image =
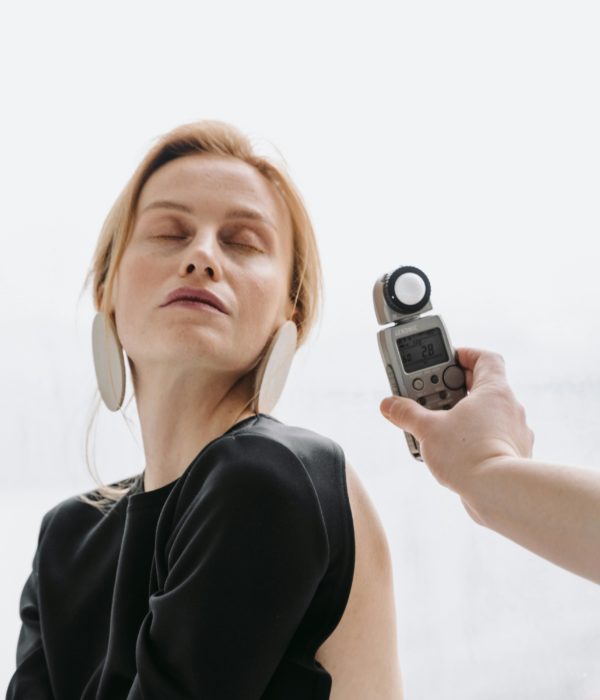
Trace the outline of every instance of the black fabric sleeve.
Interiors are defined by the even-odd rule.
[[[220,440],[210,471],[193,469],[180,495],[185,505],[168,540],[166,576],[163,589],[150,596],[149,611],[142,623],[136,645],[137,672],[127,700],[178,700],[197,698],[204,700],[253,700],[261,697],[313,597],[317,587],[328,566],[329,551],[324,521],[315,488],[301,461],[284,445],[264,436],[249,433]]]
[[[40,628],[38,593],[38,565],[40,545],[53,510],[48,512],[43,516],[39,534],[37,548],[33,559],[32,570],[23,587],[19,605],[22,624],[17,644],[16,661],[16,669],[9,683],[7,691],[6,700],[21,700],[25,698],[32,700],[45,700],[54,699],[49,676]]]

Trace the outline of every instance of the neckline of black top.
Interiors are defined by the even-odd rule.
[[[136,510],[142,508],[144,509],[152,507],[162,506],[168,495],[178,481],[182,478],[198,459],[207,448],[216,441],[248,423],[252,425],[258,421],[260,417],[269,418],[273,420],[277,420],[271,415],[260,412],[235,423],[221,435],[216,437],[204,446],[180,476],[174,480],[156,489],[146,492],[144,489],[144,471],[137,476],[134,484],[127,495],[128,499],[127,510]]]

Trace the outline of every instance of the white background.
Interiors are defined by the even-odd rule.
[[[307,346],[298,351],[285,392],[273,414],[282,421],[311,428],[337,440],[360,475],[385,525],[393,555],[400,659],[407,700],[563,700],[600,698],[600,587],[557,568],[469,520],[456,496],[440,487],[425,467],[411,459],[402,433],[380,416],[378,404],[390,392],[377,347],[371,287],[378,276],[404,263],[422,267],[431,278],[434,309],[443,315],[455,345],[486,347],[504,353],[512,387],[527,408],[539,459],[600,468],[600,354],[598,257],[600,161],[600,11],[596,2],[511,0],[501,2],[384,2],[118,3],[39,2],[5,5],[0,16],[1,113],[0,396],[1,491],[0,680],[5,685],[14,669],[20,591],[30,570],[42,514],[61,499],[94,487],[85,465],[84,440],[96,390],[89,335],[93,310],[89,288],[78,298],[103,218],[132,171],[157,136],[182,122],[206,118],[224,119],[244,130],[267,152],[283,155],[313,217],[325,273],[325,311]],[[105,483],[139,472],[144,465],[134,403],[126,410],[132,424],[101,406],[94,457]]]

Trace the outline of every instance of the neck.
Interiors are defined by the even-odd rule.
[[[252,394],[254,373],[252,372],[238,380],[230,375],[210,373],[204,376],[196,370],[173,374],[173,367],[159,366],[151,368],[146,368],[143,375],[134,377],[134,387],[146,461],[144,480],[144,491],[156,490],[180,477],[200,451],[210,442],[221,435],[237,422],[255,414],[249,405]]]

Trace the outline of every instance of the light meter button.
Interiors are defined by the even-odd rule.
[[[421,276],[411,272],[399,275],[394,284],[394,293],[399,302],[408,306],[412,306],[417,304],[422,301],[426,294],[427,290],[425,282]]]
[[[465,378],[463,370],[456,365],[451,365],[444,371],[443,378],[444,383],[450,390],[457,390],[464,386],[465,382]]]
[[[414,389],[418,391],[421,391],[424,387],[424,383],[422,379],[421,378],[418,378],[414,379],[412,384]]]

